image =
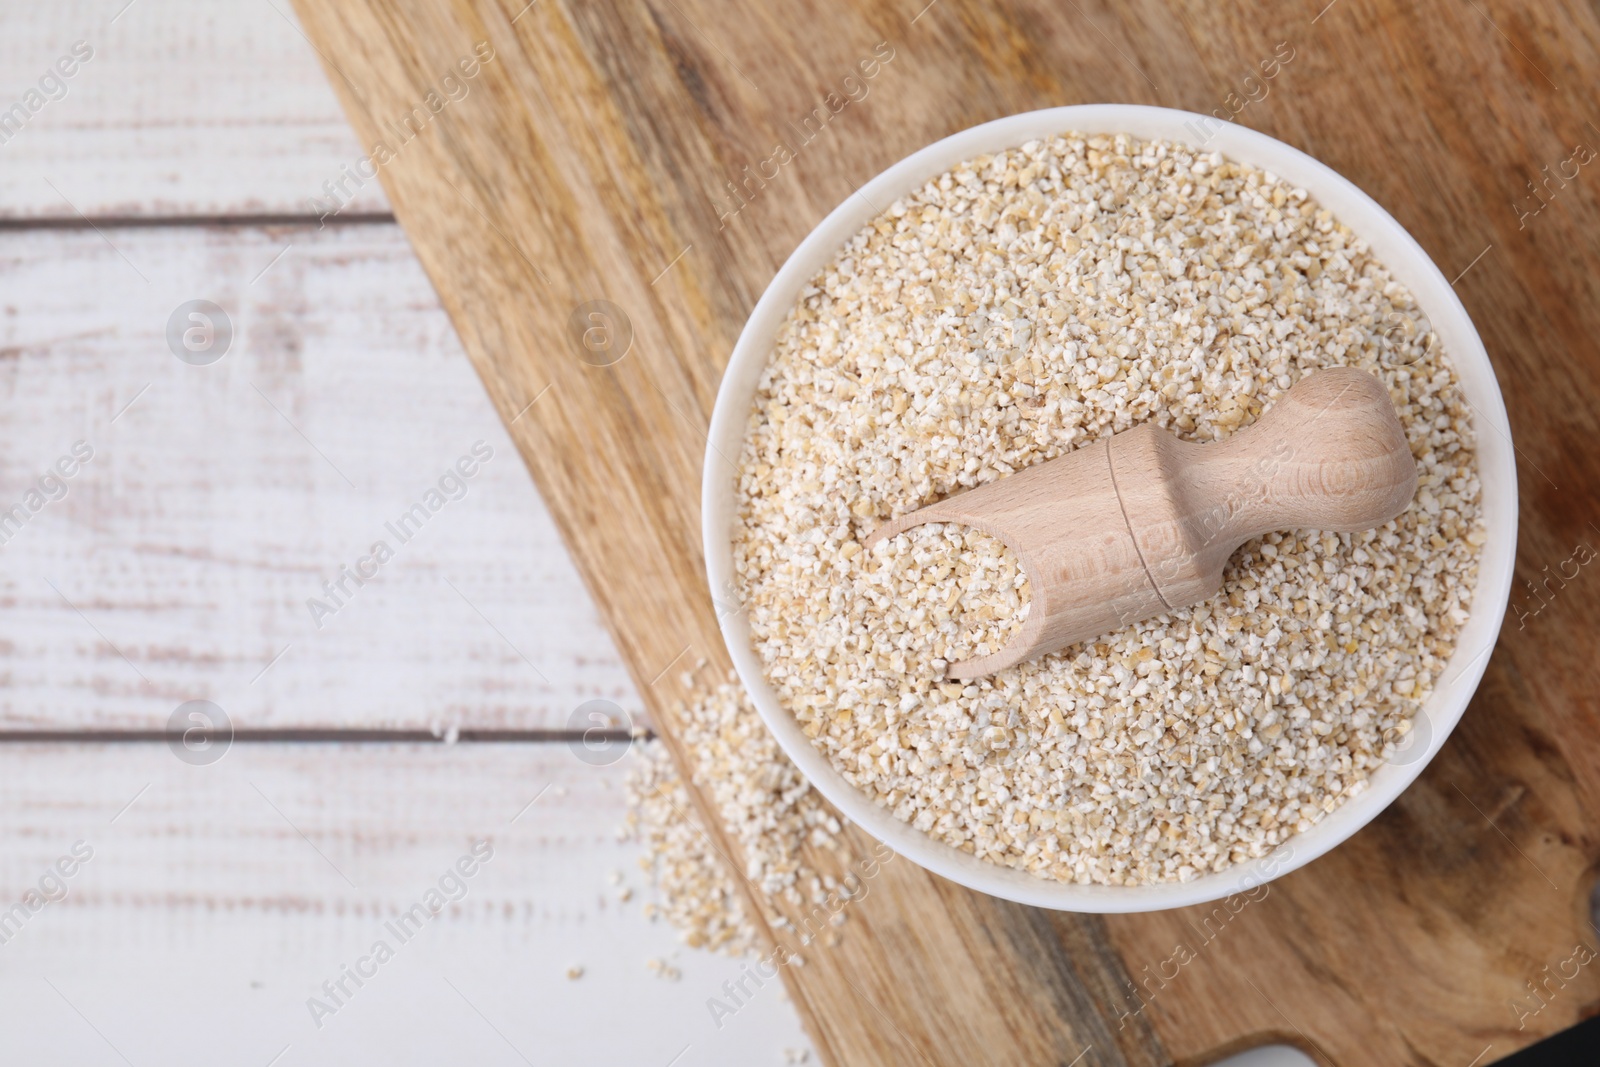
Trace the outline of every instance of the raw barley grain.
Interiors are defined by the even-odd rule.
[[[758,935],[746,912],[738,879],[747,879],[765,898],[800,907],[826,901],[828,886],[806,857],[806,849],[839,851],[840,818],[782,753],[740,686],[728,681],[679,710],[680,740],[693,762],[693,782],[709,797],[745,866],[742,872],[731,867],[737,857],[719,850],[701,824],[664,742],[645,742],[628,778],[629,811],[625,833],[647,847],[639,864],[649,872],[661,902],[658,909],[679,930],[686,944],[747,956],[761,949]],[[786,920],[775,912],[768,921],[782,929]]]

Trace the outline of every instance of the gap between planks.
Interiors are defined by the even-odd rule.
[[[646,729],[638,734],[624,728],[585,730],[549,729],[458,729],[453,736],[422,729],[396,729],[289,728],[277,729],[234,730],[228,743],[357,743],[374,744],[419,743],[547,744],[597,742],[604,743],[654,739],[654,732]],[[86,730],[40,730],[0,731],[0,745],[38,743],[182,743],[183,732],[159,730]]]
[[[200,228],[214,227],[255,228],[271,226],[302,227],[341,227],[396,224],[396,217],[391,212],[360,212],[325,216],[285,213],[138,216],[123,215],[47,218],[0,218],[0,232],[55,231],[78,231],[116,229]]]

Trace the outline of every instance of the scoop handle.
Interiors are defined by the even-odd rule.
[[[1353,368],[1331,368],[1307,376],[1276,401],[1255,424],[1219,442],[1204,445],[1181,442],[1150,424],[1112,438],[1112,465],[1129,526],[1162,599],[1174,609],[1210,596],[1220,588],[1222,567],[1242,542],[1271,531],[1294,529],[1357,532],[1384,524],[1405,510],[1415,493],[1418,477],[1409,444],[1384,384],[1373,375]]]

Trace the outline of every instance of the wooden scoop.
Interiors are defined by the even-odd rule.
[[[1369,373],[1338,367],[1308,375],[1277,401],[1254,425],[1218,443],[1183,443],[1150,422],[892,520],[868,537],[866,547],[920,524],[949,522],[963,524],[1004,541],[1016,554],[1031,586],[1031,608],[1021,631],[997,653],[949,665],[950,678],[971,679],[1206,599],[1220,590],[1225,562],[1244,541],[1274,530],[1297,528],[1353,533],[1383,524],[1404,511],[1416,490],[1416,470],[1407,440],[1383,384]]]

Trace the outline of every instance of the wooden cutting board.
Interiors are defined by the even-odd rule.
[[[1014,2],[789,0],[733,6],[702,0],[381,3],[376,0],[298,0],[300,14],[365,145],[385,144],[380,178],[608,620],[657,723],[672,738],[681,667],[705,657],[712,676],[726,670],[699,550],[698,490],[706,426],[720,374],[744,319],[779,264],[827,211],[888,164],[943,135],[1008,113],[1061,104],[1124,100],[1226,114],[1311,152],[1353,179],[1396,215],[1456,282],[1498,369],[1519,451],[1522,530],[1514,606],[1479,693],[1451,741],[1417,784],[1365,831],[1235,915],[1206,908],[1109,919],[1043,912],[980,897],[901,862],[886,863],[834,949],[812,950],[783,976],[825,1059],[836,1064],[1189,1064],[1278,1038],[1336,1064],[1484,1064],[1595,1011],[1600,995],[1589,904],[1597,840],[1599,568],[1582,565],[1600,543],[1596,400],[1600,398],[1600,217],[1597,10],[1573,3],[1528,10],[1500,0],[1205,5]],[[614,304],[610,328],[632,334],[625,358],[606,368],[581,358],[588,301]]]

